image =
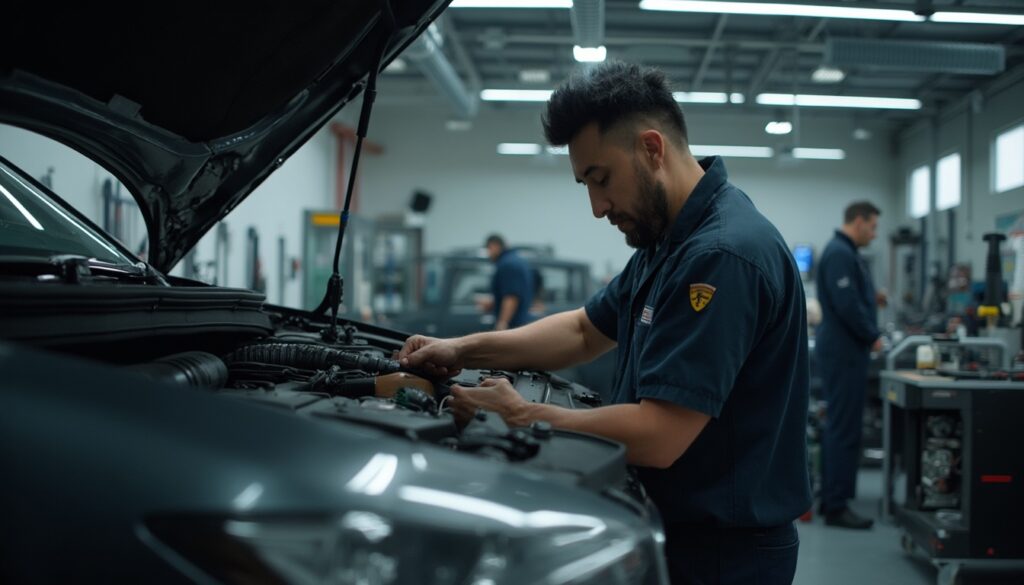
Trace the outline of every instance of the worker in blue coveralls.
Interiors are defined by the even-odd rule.
[[[870,351],[880,349],[881,343],[876,310],[877,296],[870,274],[857,249],[868,245],[876,236],[879,208],[868,202],[856,202],[845,208],[843,225],[825,248],[820,260],[816,280],[819,301],[822,309],[822,321],[816,332],[816,357],[821,371],[823,396],[827,402],[824,431],[822,437],[822,488],[820,508],[828,525],[857,529],[870,529],[874,521],[859,515],[848,507],[848,501],[854,497],[857,471],[859,464],[863,414],[868,375]]]
[[[494,233],[486,239],[485,245],[488,256],[495,265],[495,269],[491,283],[492,301],[486,309],[492,311],[495,318],[494,329],[499,331],[524,325],[532,320],[530,313],[535,288],[534,281],[534,271],[524,259],[514,250],[508,249],[503,238]]]
[[[808,358],[805,301],[799,270],[780,233],[729,180],[721,157],[697,160],[691,155],[684,117],[660,71],[630,64],[606,63],[570,78],[551,95],[542,123],[551,145],[567,145],[573,177],[587,190],[594,217],[607,219],[636,250],[620,274],[579,309],[555,314],[512,331],[481,333],[453,339],[410,336],[398,357],[404,363],[446,377],[463,367],[555,370],[591,360],[617,346],[618,358],[611,405],[585,410],[528,402],[504,379],[485,380],[478,388],[452,387],[452,407],[463,420],[482,408],[499,413],[512,427],[545,420],[557,427],[605,436],[620,442],[664,520],[667,569],[673,583],[792,583],[800,543],[792,521],[811,507],[805,441],[808,398]]]

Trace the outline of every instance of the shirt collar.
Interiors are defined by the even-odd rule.
[[[858,247],[854,243],[850,237],[840,230],[836,229],[835,234],[836,238],[848,244],[852,249],[856,251]]]
[[[693,232],[716,194],[727,181],[728,177],[724,163],[720,156],[711,156],[698,161],[705,173],[694,188],[674,222],[670,232],[669,239],[675,242],[685,241]]]

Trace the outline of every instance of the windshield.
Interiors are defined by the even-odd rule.
[[[59,254],[74,254],[110,263],[133,265],[135,261],[122,253],[102,235],[62,208],[60,204],[23,178],[7,165],[0,161],[0,254],[48,258]]]

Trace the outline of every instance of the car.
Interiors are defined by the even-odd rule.
[[[0,483],[0,582],[440,584],[539,583],[661,584],[667,581],[660,516],[628,469],[622,444],[542,424],[510,429],[496,414],[482,411],[461,427],[444,404],[449,386],[505,376],[527,399],[585,409],[599,402],[591,389],[544,372],[467,370],[446,381],[403,370],[393,358],[406,336],[398,331],[332,315],[333,292],[318,312],[271,305],[260,292],[209,285],[169,273],[202,237],[342,107],[372,85],[373,72],[390,61],[443,11],[446,1],[406,0],[399,2],[309,2],[236,6],[179,2],[146,12],[110,5],[60,9],[36,2],[8,5],[0,54],[0,121],[53,138],[94,160],[121,180],[138,203],[147,226],[149,255],[144,262],[41,182],[2,157],[0,175]]]

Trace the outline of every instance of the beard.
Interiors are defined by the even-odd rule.
[[[668,224],[668,210],[667,193],[663,184],[655,180],[651,174],[634,162],[638,185],[638,202],[636,214],[621,213],[612,215],[610,219],[618,225],[627,220],[634,228],[624,233],[627,246],[638,249],[651,247],[662,237]]]

